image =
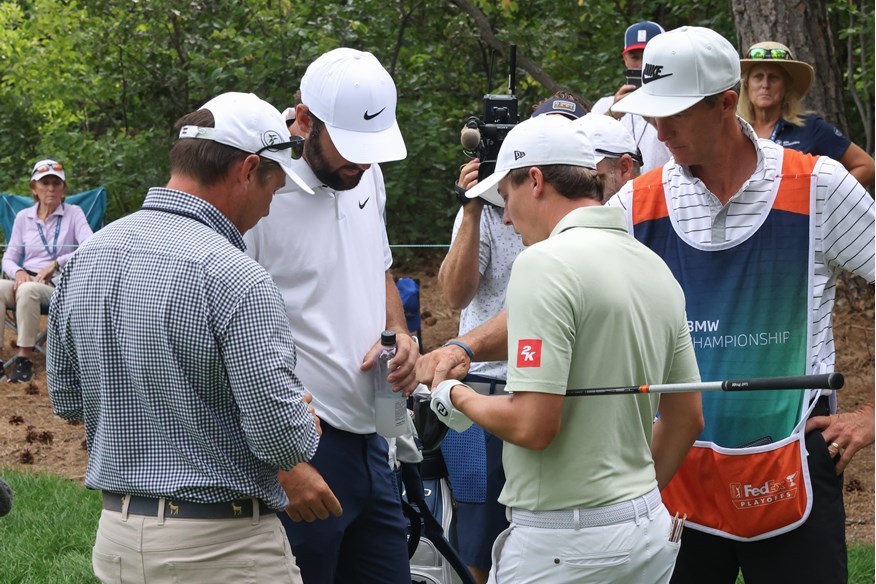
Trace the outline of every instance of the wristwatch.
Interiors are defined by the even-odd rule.
[[[457,199],[462,206],[466,205],[473,199],[466,197],[466,189],[463,189],[458,183],[454,183],[454,193]]]

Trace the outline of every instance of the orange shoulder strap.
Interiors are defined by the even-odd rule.
[[[810,211],[811,189],[811,180],[818,157],[785,148],[784,153],[780,186],[772,208],[804,215],[808,215]]]
[[[634,225],[645,221],[663,218],[668,216],[668,211],[666,203],[662,178],[663,166],[651,170],[633,181],[632,217]]]

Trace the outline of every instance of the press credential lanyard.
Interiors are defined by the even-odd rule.
[[[58,216],[54,235],[54,239],[52,249],[50,249],[44,231],[38,219],[36,225],[37,229],[45,250],[56,260],[57,258],[58,241],[63,215]]]

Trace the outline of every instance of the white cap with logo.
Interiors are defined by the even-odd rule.
[[[52,175],[57,177],[66,182],[65,172],[62,164],[56,161],[50,159],[46,159],[35,163],[32,172],[31,181],[37,181],[46,176]]]
[[[465,195],[469,198],[481,197],[500,207],[504,207],[504,201],[498,192],[498,184],[511,170],[533,166],[558,165],[579,166],[595,170],[596,163],[592,146],[581,125],[562,116],[543,115],[528,119],[512,128],[505,137],[496,160],[495,172],[468,190]]]
[[[642,87],[632,93],[612,106],[612,111],[636,114],[647,117],[666,117],[674,115],[696,104],[705,97],[723,92],[735,86],[740,81],[740,69],[739,56],[732,44],[719,34],[708,28],[685,26],[656,36],[646,45],[643,56]]]
[[[642,161],[637,145],[632,136],[623,124],[609,116],[590,112],[572,123],[582,126],[594,149],[595,159],[597,164],[606,158],[619,158],[625,154],[628,154],[641,165]]]
[[[215,97],[198,109],[210,110],[214,119],[214,127],[210,128],[191,125],[183,126],[179,134],[180,139],[193,138],[210,140],[251,153],[257,153],[264,158],[277,162],[282,168],[287,176],[306,192],[313,194],[312,189],[292,170],[292,149],[290,145],[290,134],[283,117],[275,107],[251,93],[228,92]]]
[[[408,154],[396,120],[397,94],[395,84],[390,76],[373,54],[348,48],[338,48],[324,54],[309,65],[301,81],[301,101],[318,118],[324,122],[334,145],[343,158],[354,164],[368,164],[402,160]]]

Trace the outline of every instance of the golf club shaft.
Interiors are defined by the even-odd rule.
[[[844,384],[844,379],[842,373],[830,373],[828,374],[731,380],[707,382],[668,384],[660,384],[636,386],[578,389],[568,389],[565,396],[609,395],[649,393],[673,393],[715,391],[741,391],[823,389],[839,390]]]

